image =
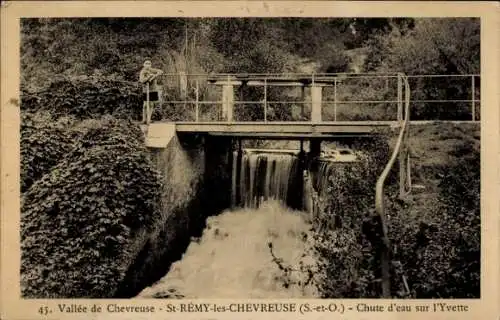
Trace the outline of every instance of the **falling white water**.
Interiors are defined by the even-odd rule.
[[[273,243],[273,253],[285,265],[297,270],[301,264],[306,266],[317,275],[315,261],[309,249],[312,245],[312,238],[309,233],[309,225],[306,221],[307,214],[287,208],[276,201],[267,201],[262,203],[258,209],[248,208],[226,211],[217,216],[208,218],[206,227],[201,238],[193,240],[180,261],[174,263],[166,276],[150,287],[146,288],[139,294],[137,298],[241,298],[314,298],[319,296],[313,283],[304,286],[297,283],[307,280],[307,272],[293,272],[287,278],[290,285],[286,286],[285,274],[273,260],[268,244]]]
[[[242,156],[240,168],[237,164],[237,152],[234,152],[233,161],[232,184],[232,207],[239,206],[257,208],[261,202],[270,199],[274,199],[286,205],[289,197],[290,185],[293,185],[295,179],[300,179],[297,155],[290,153],[264,153],[253,151],[245,151]],[[240,201],[236,197],[239,189]]]
[[[318,290],[313,282],[303,285],[308,273],[303,271],[297,272],[302,265],[318,276],[316,260],[311,250],[313,242],[310,232],[310,214],[303,211],[292,210],[286,207],[288,200],[298,195],[295,182],[302,177],[296,152],[282,150],[273,152],[257,150],[244,150],[239,167],[238,154],[234,151],[233,162],[231,198],[233,207],[216,216],[207,218],[207,226],[199,239],[193,239],[181,260],[173,264],[169,272],[160,280],[140,293],[137,298],[319,298]],[[315,186],[320,191],[327,188],[333,168],[340,164],[326,161],[319,163]],[[268,243],[272,243],[273,253],[285,266],[289,266],[295,271],[287,275],[273,259]]]
[[[319,166],[315,188],[319,193],[321,195],[327,190],[330,177],[331,177],[331,173],[335,165],[339,165],[330,163],[332,162],[320,161]]]

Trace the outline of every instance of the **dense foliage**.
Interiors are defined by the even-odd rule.
[[[100,297],[111,296],[125,274],[136,253],[130,251],[139,229],[151,225],[157,214],[157,204],[161,186],[158,172],[154,170],[141,139],[142,131],[128,123],[109,118],[100,121],[90,122],[73,150],[46,174],[34,183],[24,195],[21,213],[21,237],[22,263],[21,273],[23,296],[40,298],[69,297]]]
[[[359,150],[363,150],[365,154],[360,162],[353,165],[341,165],[334,163],[329,165],[328,176],[322,178],[327,179],[326,190],[322,190],[320,197],[320,209],[316,214],[313,223],[313,232],[315,240],[314,249],[319,258],[319,277],[316,281],[323,298],[360,297],[378,297],[380,293],[380,275],[378,254],[381,245],[380,236],[380,224],[373,211],[375,183],[379,175],[386,163],[389,155],[388,144],[382,135],[372,141],[356,145]],[[394,179],[394,175],[389,178]]]
[[[480,296],[480,157],[477,145],[473,140],[463,138],[464,142],[456,144],[448,153],[452,165],[443,166],[436,164],[434,171],[440,176],[437,187],[438,193],[437,198],[423,194],[420,200],[418,194],[402,201],[396,198],[397,192],[394,171],[392,177],[387,181],[386,202],[388,234],[392,245],[392,294],[396,297],[425,298],[476,298]],[[379,221],[374,214],[374,184],[387,159],[382,152],[373,152],[384,149],[380,144],[368,154],[374,155],[357,165],[348,167],[333,167],[330,171],[326,192],[323,196],[321,209],[313,226],[316,239],[315,249],[320,259],[319,265],[322,277],[316,281],[324,297],[332,298],[347,297],[361,297],[368,298],[380,296],[380,265],[381,231]],[[439,133],[441,140],[459,138],[464,133],[448,128]]]
[[[479,151],[472,148],[470,144],[463,144],[456,148],[460,153],[459,157],[452,166],[447,167],[439,184],[438,204],[434,207],[428,205],[425,209],[429,212],[420,212],[419,208],[414,205],[405,208],[400,206],[392,206],[393,215],[391,232],[398,249],[396,255],[403,265],[413,297],[422,298],[438,298],[442,297],[459,298],[476,298],[480,296],[480,241],[481,237],[480,222],[480,158]],[[401,278],[394,280],[401,282]]]
[[[189,73],[235,72],[246,73],[301,72],[306,64],[313,63],[307,72],[402,72],[409,74],[479,74],[480,26],[478,19],[454,18],[421,19],[403,18],[347,18],[325,19],[291,18],[230,18],[165,19],[155,18],[130,19],[114,18],[90,19],[22,19],[21,80],[24,89],[31,92],[48,87],[57,77],[73,78],[83,76],[97,75],[119,81],[136,81],[144,59],[151,58],[154,66],[175,74],[181,71]],[[412,100],[468,100],[472,97],[471,79],[461,77],[449,78],[411,78]],[[470,119],[470,103],[466,102],[413,103],[412,114],[413,119]],[[345,100],[394,100],[395,83],[382,89],[376,81],[367,87],[355,82]],[[188,111],[176,105],[156,115],[173,119]],[[475,100],[480,98],[480,79],[475,77]],[[243,111],[242,120],[249,120],[258,116]],[[104,84],[116,89],[125,85],[116,82]],[[246,97],[258,101],[260,94],[250,94]],[[106,100],[87,111],[99,110]],[[359,105],[344,105],[348,108],[358,109]],[[167,93],[165,100],[176,99]],[[362,116],[366,118],[375,118],[371,114]],[[72,99],[65,99],[66,103],[72,104]],[[481,114],[477,110],[476,119]]]
[[[366,45],[370,49],[365,60],[365,71],[382,72],[402,72],[411,75],[478,75],[480,71],[480,24],[478,18],[440,18],[438,19],[416,19],[412,25],[403,25],[387,34],[379,34],[367,40]],[[471,100],[472,94],[471,77],[461,77],[417,78],[410,79],[410,86],[412,90],[412,100]],[[412,106],[413,113],[412,118],[417,119],[470,120],[470,102],[456,102],[437,103],[415,102]],[[475,99],[479,101],[480,87],[480,78],[475,76]]]
[[[21,192],[25,192],[35,181],[39,179],[61,160],[72,149],[74,134],[68,127],[74,122],[70,117],[54,118],[51,114],[46,112],[34,113],[27,113],[23,112],[21,122],[20,138],[21,152],[20,156],[21,164],[21,177],[20,181],[21,187]]]
[[[71,115],[79,119],[93,118],[97,118],[107,114],[124,119],[138,119],[142,111],[142,103],[137,84],[98,77],[81,77],[83,78],[71,79],[66,78],[54,80],[45,90],[37,92],[28,92],[24,90],[21,93],[21,98],[23,110],[34,112],[41,110],[48,111],[57,116]]]

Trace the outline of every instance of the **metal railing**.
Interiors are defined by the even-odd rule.
[[[310,87],[315,86],[322,86],[321,121],[392,120],[400,121],[403,108],[403,83],[396,73],[388,74],[313,73],[261,74],[180,74],[162,74],[162,108],[165,115],[163,120],[204,122],[205,121],[311,121],[311,98]],[[408,75],[407,80],[413,89],[411,99],[413,118],[420,120],[455,120],[476,121],[480,119],[479,75]],[[225,85],[234,87],[234,97],[223,97]],[[224,118],[228,104],[232,106],[233,116]],[[242,93],[242,87],[248,92]]]

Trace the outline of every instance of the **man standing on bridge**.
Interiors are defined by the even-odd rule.
[[[157,82],[157,76],[163,74],[163,70],[152,68],[152,64],[150,60],[146,60],[140,73],[139,77],[139,81],[143,86],[143,105],[142,122],[148,124],[150,123],[152,114],[155,106],[156,106],[160,99],[160,89]]]

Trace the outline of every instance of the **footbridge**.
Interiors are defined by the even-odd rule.
[[[330,139],[340,137],[357,137],[370,136],[377,129],[387,127],[399,127],[400,123],[392,121],[358,121],[326,122],[316,123],[297,121],[285,121],[273,123],[259,122],[235,122],[229,123],[213,122],[175,123],[177,133],[205,133],[209,135],[220,136],[230,136],[242,138],[273,139],[304,139],[313,138]]]
[[[399,131],[399,138],[393,156],[399,156],[400,174],[400,196],[406,193],[409,176],[408,132],[410,109],[410,90],[407,76],[402,73],[376,74],[355,74],[341,73],[307,74],[187,74],[182,73],[176,74],[167,74],[161,75],[162,86],[167,93],[161,94],[165,101],[160,101],[160,109],[165,112],[172,111],[182,115],[175,121],[155,120],[143,126],[146,136],[147,146],[155,148],[164,148],[174,135],[181,136],[191,135],[229,137],[240,141],[244,139],[273,139],[300,140],[302,151],[304,141],[309,142],[309,158],[318,157],[321,151],[321,141],[329,140],[370,137],[382,129],[387,128]],[[393,100],[357,100],[356,96],[377,96],[378,91],[383,92],[383,96],[393,95]],[[341,93],[338,89],[341,84],[344,89]]]
[[[184,116],[176,121],[153,121],[148,124],[148,140],[152,146],[157,144],[153,141],[161,138],[163,128],[170,125],[175,125],[175,131],[180,134],[203,134],[217,136],[230,136],[240,138],[273,139],[334,139],[340,137],[368,137],[381,128],[400,128],[404,119],[404,75],[399,73],[383,75],[349,74],[229,74],[207,75],[188,75],[183,73],[174,75],[163,75],[165,89],[174,93],[160,102],[163,108],[177,111]],[[379,83],[383,82],[387,91],[395,95],[394,100],[354,100],[340,101],[338,91],[339,85],[352,80],[363,79],[360,90],[371,82]],[[360,118],[356,111],[362,103],[366,108]],[[382,104],[390,104],[384,108],[377,113],[373,107]],[[357,92],[349,92],[350,97],[356,96]]]

